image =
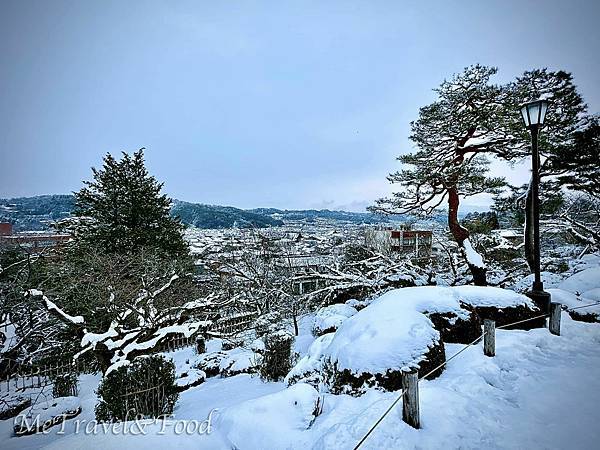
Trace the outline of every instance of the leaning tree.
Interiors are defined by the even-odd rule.
[[[523,142],[517,142],[508,127],[498,125],[505,122],[504,100],[508,93],[505,88],[490,83],[490,79],[498,69],[477,65],[466,68],[463,73],[443,82],[436,90],[439,99],[420,109],[418,120],[411,123],[411,140],[418,146],[415,152],[399,156],[398,160],[409,167],[389,175],[388,180],[392,183],[399,184],[401,189],[390,198],[379,199],[371,210],[390,214],[401,213],[429,214],[446,202],[448,209],[448,224],[451,232],[467,261],[476,285],[486,285],[486,268],[482,259],[471,246],[468,230],[459,223],[458,214],[461,198],[482,193],[495,193],[505,184],[502,178],[488,176],[488,161],[484,154],[510,155],[515,146],[524,146]]]

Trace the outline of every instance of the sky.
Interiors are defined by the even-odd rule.
[[[543,67],[570,71],[592,113],[600,112],[600,2],[596,0],[496,1],[201,1],[118,1],[0,0],[0,198],[76,191],[91,174],[90,168],[101,166],[103,154],[146,148],[146,164],[170,196],[186,201],[242,207],[313,208],[360,210],[391,191],[385,175],[400,168],[396,156],[414,149],[408,138],[411,120],[417,119],[419,108],[435,100],[434,87],[469,65],[477,63],[499,67],[498,82],[507,82],[528,69]],[[528,164],[512,168],[495,163],[493,172],[519,184],[528,178]],[[486,206],[488,198],[466,199],[464,206]]]

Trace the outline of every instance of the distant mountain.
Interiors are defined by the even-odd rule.
[[[0,222],[12,222],[14,231],[38,231],[48,229],[51,223],[57,220],[63,219],[71,215],[74,208],[74,195],[41,195],[43,196],[13,198],[9,199],[0,199]]]
[[[232,207],[200,204],[191,203],[175,200],[171,211],[173,215],[179,216],[183,223],[200,228],[218,229],[235,227],[244,228],[260,228],[283,225],[283,221],[269,216]]]
[[[351,212],[332,210],[281,210],[273,208],[256,208],[248,211],[255,213],[287,221],[294,220],[294,221],[303,220],[307,222],[313,222],[318,219],[322,219],[359,224],[371,224],[391,221],[389,218],[370,213],[366,213]],[[402,216],[397,216],[392,220],[403,220]]]
[[[284,210],[272,208],[260,208],[245,210],[233,207],[192,203],[177,200],[173,200],[172,214],[180,217],[184,224],[202,228],[218,229],[235,227],[246,228],[254,227],[259,228],[278,226],[290,221],[312,223],[324,220],[341,223],[364,224],[390,223],[408,221],[411,217],[402,215],[386,217],[367,212],[363,213],[332,210]],[[75,200],[73,195],[44,195],[40,196],[0,199],[0,222],[12,222],[15,231],[33,231],[49,229],[52,222],[65,218],[71,215],[74,209]],[[444,211],[430,217],[435,221],[445,225],[447,219]]]

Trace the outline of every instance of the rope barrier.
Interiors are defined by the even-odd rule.
[[[402,390],[399,395],[390,406],[362,438],[354,448],[354,450],[358,450],[375,429],[383,420],[400,400],[403,398],[404,390]],[[471,343],[465,345],[463,348],[425,375],[419,378],[420,381],[428,377],[446,365],[468,348],[476,344],[485,337],[485,332]],[[527,322],[543,318],[549,317],[551,314],[543,314],[526,319],[517,321],[511,323],[496,327],[496,329],[501,329]],[[564,310],[567,312],[596,305],[600,305],[600,301],[595,303],[581,306],[567,309]]]
[[[549,317],[549,314],[542,314],[544,315],[540,315],[526,319],[507,324],[501,326],[497,326],[496,329],[500,329],[505,328],[519,324],[535,320],[542,318]]]
[[[373,426],[368,431],[354,448],[356,450],[361,446],[375,429],[389,413],[400,400],[403,396],[405,390],[402,390],[399,395],[383,414]],[[429,376],[446,365],[449,362],[460,354],[468,348],[478,342],[484,337],[485,333],[484,333],[476,339],[470,343],[466,345],[459,351],[425,375],[419,378],[419,381]]]
[[[571,311],[575,310],[592,306],[600,305],[600,302],[596,302],[591,304],[580,306],[566,309],[566,311]]]

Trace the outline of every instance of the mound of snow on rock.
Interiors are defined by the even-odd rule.
[[[295,434],[300,436],[303,431],[307,430],[315,418],[314,414],[320,394],[308,384],[300,383],[279,392],[241,403],[234,408],[226,409],[219,418],[218,428],[236,448],[262,448],[266,449],[287,448],[288,444]]]
[[[357,313],[357,311],[354,307],[344,304],[335,304],[330,306],[325,307],[318,310],[315,316],[313,326],[313,331],[317,336],[326,332],[334,331],[348,318]]]
[[[558,288],[564,290],[576,293],[584,293],[600,287],[600,267],[591,267],[575,274],[565,280],[558,285]]]

